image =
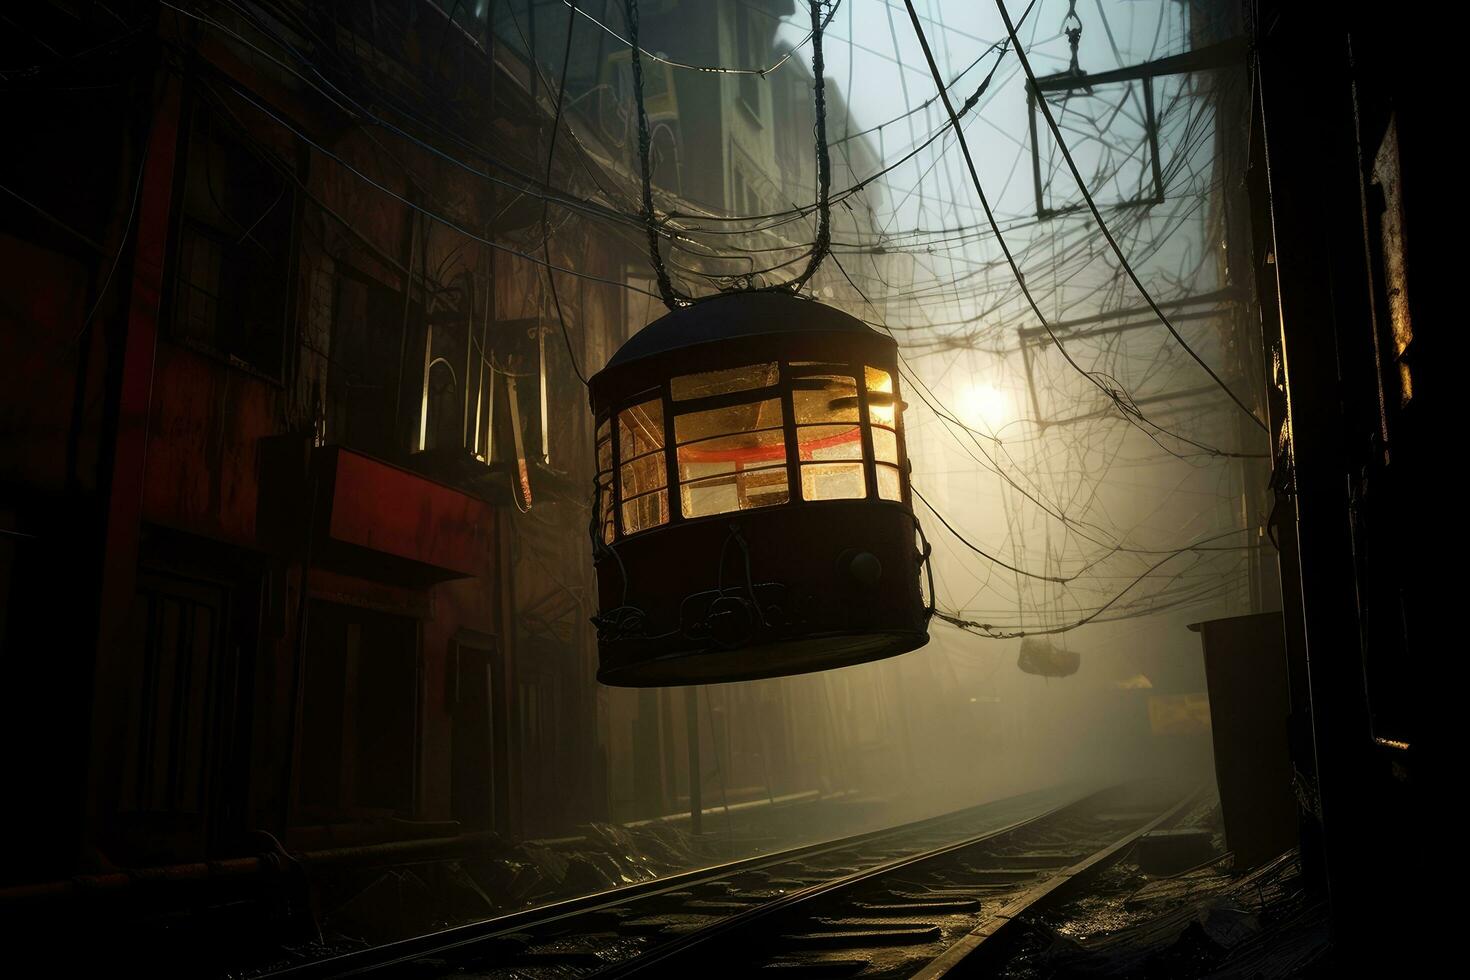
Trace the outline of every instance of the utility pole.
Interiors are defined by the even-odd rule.
[[[698,713],[697,686],[691,685],[685,687],[685,706],[688,762],[689,768],[689,788],[691,831],[696,836],[702,832],[702,794]]]

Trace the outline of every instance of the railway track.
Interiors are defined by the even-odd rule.
[[[941,977],[1026,908],[1082,881],[1090,870],[1103,866],[1143,832],[1165,821],[1182,806],[1178,794],[1123,787],[1059,799],[1042,809],[992,804],[881,831],[696,871],[302,966],[274,975],[291,978],[353,976],[436,978],[607,978],[747,974],[772,970],[791,977]]]

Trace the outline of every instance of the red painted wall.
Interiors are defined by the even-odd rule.
[[[488,503],[410,472],[343,448],[330,450],[334,478],[328,534],[334,539],[467,576],[486,574],[493,551],[494,510]]]
[[[158,346],[148,439],[143,508],[144,520],[250,548],[256,547],[256,518],[259,487],[259,439],[276,433],[276,386],[211,357],[163,340]]]

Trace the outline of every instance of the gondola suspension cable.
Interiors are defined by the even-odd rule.
[[[817,230],[804,270],[789,282],[767,288],[796,294],[812,279],[829,253],[831,240],[830,197],[831,174],[830,150],[826,134],[826,108],[822,38],[826,24],[836,12],[837,3],[824,13],[825,0],[809,0],[813,62],[815,133],[818,191],[816,206]],[[697,299],[682,294],[675,288],[659,245],[662,229],[653,201],[651,150],[640,47],[638,43],[639,17],[637,0],[624,0],[638,130],[638,146],[642,199],[642,215],[646,232],[650,262],[654,270],[660,296],[667,307],[672,310],[692,305]],[[751,276],[735,276],[736,285],[722,291],[726,292],[750,288]]]
[[[627,23],[631,68],[635,96],[642,198],[642,215],[646,231],[650,261],[655,272],[660,297],[669,309],[674,310],[690,305],[690,300],[676,292],[662,257],[659,244],[660,230],[653,203],[652,173],[650,160],[651,144],[645,100],[640,46],[638,42],[639,16],[637,0],[625,0],[625,15]]]
[[[798,292],[817,272],[830,249],[830,151],[826,134],[826,108],[824,75],[823,36],[824,24],[821,17],[824,0],[809,0],[811,23],[812,65],[814,84],[815,142],[818,187],[817,208],[818,221],[816,238],[809,254],[808,264],[801,274],[784,287],[794,294]]]

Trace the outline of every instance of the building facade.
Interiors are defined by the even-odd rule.
[[[135,881],[149,869],[210,878],[227,866],[251,873],[310,854],[456,853],[484,842],[554,834],[588,821],[651,818],[705,804],[845,790],[877,754],[901,770],[900,719],[881,710],[883,674],[795,679],[704,692],[607,690],[596,686],[588,524],[593,436],[581,380],[658,310],[645,293],[647,258],[636,217],[636,160],[601,125],[628,49],[586,23],[576,46],[562,107],[538,43],[515,44],[536,8],[441,6],[419,0],[323,6],[282,1],[201,6],[38,4],[9,43],[25,99],[15,127],[33,137],[3,165],[0,248],[19,288],[3,308],[0,579],[6,684],[6,765],[28,804],[8,810],[7,897],[77,893],[77,881]],[[810,77],[797,58],[772,79],[687,72],[651,98],[660,207],[746,214],[812,200]],[[772,58],[780,5],[648,3],[649,45],[701,18],[711,60]],[[859,139],[845,153],[837,186],[877,162]],[[847,112],[829,87],[829,113]]]

